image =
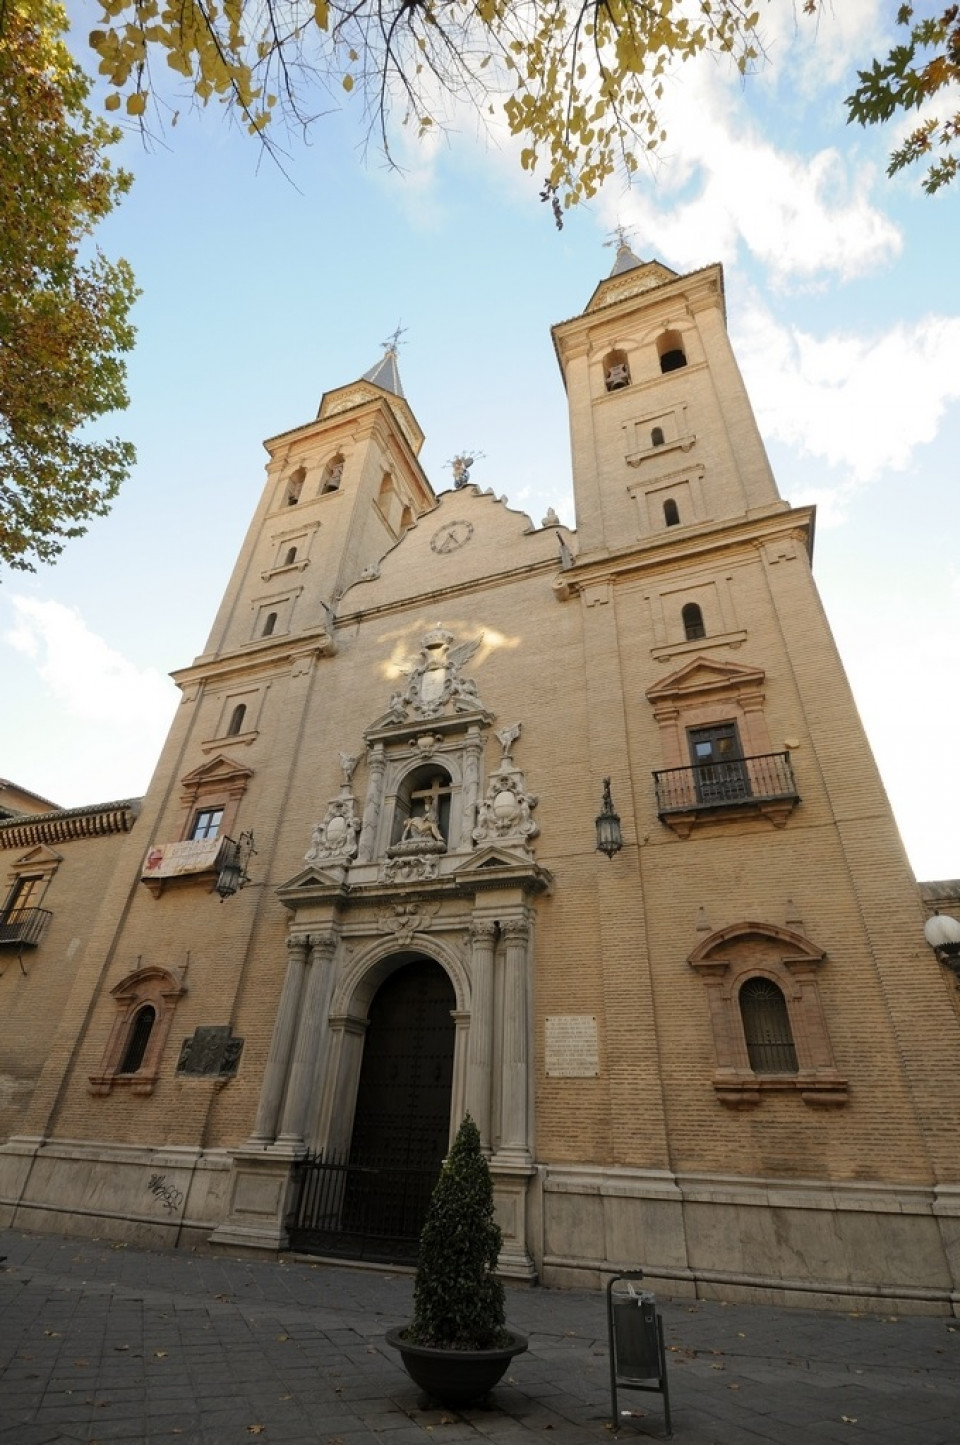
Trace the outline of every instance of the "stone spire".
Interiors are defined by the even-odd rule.
[[[619,275],[644,264],[634,253],[625,237],[620,236],[615,262],[609,275],[611,277]]]
[[[382,343],[385,349],[383,357],[363,375],[362,379],[367,381],[403,399],[404,394],[398,371],[398,348],[403,328],[398,326],[392,336]]]

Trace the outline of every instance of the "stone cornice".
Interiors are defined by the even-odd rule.
[[[718,553],[756,549],[776,539],[792,538],[800,542],[812,558],[815,507],[800,507],[777,511],[761,517],[738,518],[687,528],[683,537],[661,535],[633,543],[622,549],[597,553],[577,560],[556,579],[555,590],[559,600],[565,600],[593,583],[618,581],[682,564],[710,560]]]
[[[21,817],[0,822],[0,850],[10,850],[130,832],[140,811],[141,799],[130,799]]]
[[[266,669],[282,671],[305,659],[333,655],[336,651],[335,639],[324,626],[318,627],[247,644],[241,648],[219,655],[200,656],[191,666],[172,672],[171,676],[178,687],[184,690],[195,684],[215,680],[228,680],[249,672],[261,673]]]

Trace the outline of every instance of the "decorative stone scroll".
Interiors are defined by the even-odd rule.
[[[477,825],[473,831],[473,840],[478,844],[497,842],[519,844],[526,848],[530,840],[539,833],[539,827],[532,817],[532,810],[537,806],[538,796],[527,791],[523,771],[517,767],[511,756],[511,747],[521,733],[521,723],[496,731],[496,736],[503,750],[499,765],[490,777],[485,796],[480,805]]]
[[[314,829],[310,849],[304,859],[309,864],[319,864],[334,861],[344,864],[349,863],[357,855],[361,821],[357,814],[357,803],[350,789],[350,780],[360,759],[341,753],[339,759],[343,777],[338,796],[330,802],[323,820]]]
[[[435,854],[421,854],[389,857],[384,864],[381,873],[382,881],[389,883],[407,883],[427,881],[437,878],[439,871],[439,857]]]

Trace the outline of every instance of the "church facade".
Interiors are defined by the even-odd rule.
[[[368,1249],[370,1232],[404,1233],[465,1111],[477,1121],[494,1178],[506,1276],[555,1284],[599,1284],[609,1271],[641,1264],[656,1287],[677,1294],[956,1312],[960,1294],[960,1021],[956,982],[923,941],[923,909],[811,576],[814,512],[780,499],[726,332],[721,268],[681,275],[623,249],[583,311],[552,332],[570,411],[577,530],[529,519],[467,481],[437,496],[417,461],[423,437],[401,387],[393,351],[359,381],[324,394],[317,419],[268,441],[267,483],[203,654],[175,675],[183,699],[146,798],[66,825],[56,812],[0,822],[0,851],[10,889],[33,877],[37,936],[1,957],[0,1071],[8,1074],[0,1158],[0,1220],[21,1226],[226,1249]]]

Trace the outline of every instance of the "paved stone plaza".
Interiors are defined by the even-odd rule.
[[[516,1445],[534,1437],[565,1445],[610,1438],[608,1363],[603,1295],[519,1288],[508,1291],[508,1319],[530,1337],[530,1351],[517,1359],[486,1408],[457,1412],[427,1407],[382,1339],[386,1328],[409,1317],[412,1279],[388,1268],[356,1269],[299,1261],[254,1261],[177,1251],[153,1252],[105,1242],[0,1232],[0,1445],[55,1445],[58,1441],[117,1445],[172,1440],[218,1445],[255,1440],[300,1445],[406,1445],[468,1441]],[[706,1302],[663,1301],[675,1439],[688,1445],[795,1445],[839,1441],[862,1445],[960,1445],[960,1319],[813,1312]],[[635,1413],[621,1424],[620,1438],[641,1440],[663,1434],[660,1396],[632,1393],[621,1398]]]

